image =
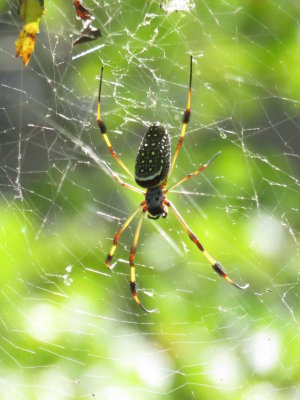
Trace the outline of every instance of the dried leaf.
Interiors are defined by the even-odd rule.
[[[73,45],[76,45],[86,43],[97,39],[101,37],[102,37],[102,35],[101,30],[96,28],[91,24],[94,19],[94,18],[87,9],[83,6],[79,0],[74,0],[73,2],[76,10],[77,16],[82,20],[83,28],[80,32],[80,36],[73,42]]]
[[[83,20],[90,20],[93,18],[90,16],[90,12],[83,6],[79,0],[73,0],[76,11],[78,17]]]
[[[74,41],[72,45],[76,45],[86,43],[97,39],[101,37],[102,37],[101,30],[93,27],[91,24],[81,31],[81,36]]]
[[[19,14],[21,18],[24,22],[24,26],[16,43],[16,56],[21,57],[25,66],[27,65],[30,60],[32,54],[34,50],[35,45],[36,35],[39,31],[39,25],[40,19],[44,13],[44,0],[19,0],[20,7],[19,8]]]

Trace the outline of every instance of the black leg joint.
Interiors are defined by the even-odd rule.
[[[227,275],[224,269],[220,263],[217,263],[213,265],[213,269],[221,276],[223,276],[221,277],[227,276]]]
[[[107,130],[106,131],[106,126],[103,121],[99,121],[101,122],[98,122],[98,124],[102,134],[105,134]]]
[[[186,110],[183,117],[183,122],[184,124],[188,124],[190,117],[190,110]]]
[[[135,282],[131,282],[130,280],[130,287],[132,294],[134,294],[135,296],[136,292],[136,283]]]

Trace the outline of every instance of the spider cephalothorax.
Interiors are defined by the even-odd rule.
[[[135,177],[130,171],[114,151],[107,135],[105,125],[101,119],[100,113],[101,99],[101,92],[103,72],[102,66],[99,89],[97,120],[101,132],[110,152],[120,165],[136,182],[141,187],[147,189],[146,192],[122,181],[118,175],[110,171],[119,184],[126,188],[142,194],[145,198],[128,218],[114,237],[113,245],[106,259],[106,265],[109,268],[120,237],[136,215],[140,209],[141,214],[134,237],[129,259],[130,269],[130,286],[133,297],[137,304],[141,306],[144,311],[148,311],[142,304],[137,295],[134,259],[139,236],[144,215],[148,210],[148,217],[152,219],[156,219],[167,216],[167,208],[170,208],[179,222],[190,238],[210,263],[213,269],[230,283],[240,289],[246,289],[248,285],[240,286],[230,279],[221,264],[215,261],[204,248],[196,236],[188,226],[175,207],[166,197],[167,192],[176,186],[195,176],[206,169],[209,164],[221,153],[219,152],[203,165],[196,170],[168,188],[165,188],[173,170],[180,149],[182,145],[187,126],[189,122],[190,116],[192,73],[192,55],[190,61],[190,75],[187,107],[184,113],[181,132],[179,140],[171,163],[171,153],[170,138],[165,128],[161,124],[157,123],[149,127],[144,136],[141,143],[136,160],[135,171]]]
[[[151,219],[157,219],[161,216],[165,218],[167,216],[167,212],[165,207],[164,204],[164,199],[165,199],[162,188],[161,187],[157,187],[155,188],[148,188],[146,192],[145,199],[146,204],[148,212],[148,217]]]

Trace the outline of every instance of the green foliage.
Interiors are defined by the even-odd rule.
[[[78,27],[72,2],[45,1],[46,14],[41,21],[39,43],[20,84],[18,75],[13,83],[4,87],[17,88],[18,98],[1,100],[1,123],[11,122],[9,133],[3,127],[3,197],[0,210],[1,346],[1,399],[79,399],[95,395],[100,399],[231,399],[292,399],[300,385],[297,356],[300,347],[298,282],[299,250],[299,189],[297,156],[299,148],[299,7],[295,1],[196,1],[190,12],[167,13],[159,8],[159,1],[97,2],[91,0],[83,3],[91,10],[103,35],[99,42],[71,48],[72,39]],[[148,308],[158,307],[160,312],[145,316],[130,297],[128,258],[136,223],[123,234],[115,255],[116,265],[112,272],[106,269],[105,260],[115,233],[142,198],[123,189],[107,172],[104,161],[125,180],[132,184],[109,154],[96,124],[96,102],[101,64],[104,68],[102,113],[113,146],[133,172],[139,143],[149,122],[160,121],[167,125],[175,149],[187,96],[189,53],[194,55],[191,122],[172,179],[172,183],[193,171],[221,149],[221,155],[205,171],[168,196],[203,244],[238,283],[250,283],[250,290],[239,291],[217,276],[171,214],[165,220],[145,221],[136,255],[137,277],[140,298]],[[1,47],[3,60],[10,65],[2,76],[8,80],[17,60]],[[0,2],[3,21],[12,12],[16,16],[17,3]],[[17,196],[18,144],[21,148],[21,197]],[[14,133],[21,131],[21,141]]]

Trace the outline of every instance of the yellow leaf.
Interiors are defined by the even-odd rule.
[[[16,43],[16,56],[21,57],[25,66],[27,65],[30,60],[32,54],[34,50],[35,45],[36,35],[39,31],[39,24],[41,16],[44,14],[44,4],[43,0],[20,0],[19,14],[21,18],[25,23],[25,24]]]

